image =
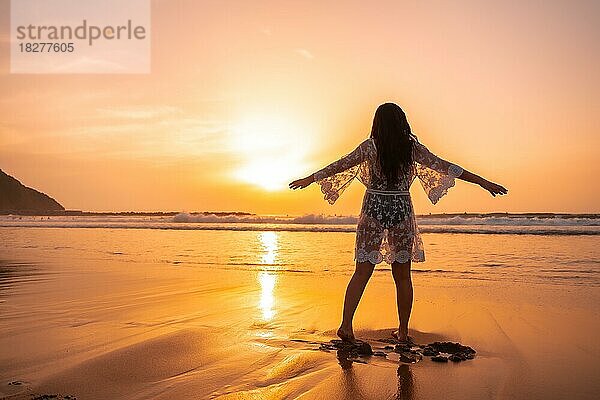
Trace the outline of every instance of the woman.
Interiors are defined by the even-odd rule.
[[[357,227],[355,252],[356,268],[346,290],[342,323],[336,334],[343,340],[352,341],[354,337],[352,322],[354,314],[367,283],[376,265],[384,261],[390,264],[396,288],[399,323],[398,330],[391,334],[400,342],[412,342],[408,334],[408,324],[412,308],[413,292],[410,270],[412,261],[421,262],[425,260],[422,241],[418,229],[409,190],[414,178],[418,177],[431,202],[435,204],[455,183],[455,178],[480,185],[494,196],[507,193],[507,189],[436,156],[420,143],[412,132],[404,112],[397,104],[385,103],[378,107],[375,114],[370,138],[364,141],[352,152],[308,177],[290,183],[290,189],[304,188],[315,182],[319,184],[326,200],[332,205],[356,176],[367,187]]]

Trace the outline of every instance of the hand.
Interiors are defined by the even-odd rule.
[[[481,187],[488,191],[489,191],[492,196],[507,194],[508,190],[502,186],[500,185],[486,180],[486,181],[481,184]]]
[[[289,184],[290,189],[291,189],[295,190],[300,188],[301,189],[305,188],[314,182],[314,178],[313,175],[311,175],[305,178],[301,179],[299,179],[294,181]]]

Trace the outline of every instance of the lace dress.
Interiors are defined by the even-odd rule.
[[[408,261],[421,262],[425,260],[423,245],[419,232],[411,198],[408,190],[417,176],[430,200],[434,205],[455,183],[455,178],[460,176],[463,171],[461,167],[438,157],[416,140],[413,144],[413,164],[406,173],[401,174],[395,184],[388,185],[387,180],[380,169],[374,140],[370,137],[350,153],[313,174],[315,180],[320,186],[326,200],[332,205],[356,177],[366,186],[367,190],[364,196],[357,227],[355,253],[355,261],[376,264],[384,261],[390,264],[394,262],[404,263]]]

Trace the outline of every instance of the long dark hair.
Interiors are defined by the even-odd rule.
[[[406,171],[412,166],[413,156],[413,143],[417,140],[412,132],[404,111],[397,105],[393,103],[386,103],[379,106],[376,111],[374,116],[371,135],[375,142],[379,164],[383,173],[387,179],[388,185],[396,182],[400,172]]]

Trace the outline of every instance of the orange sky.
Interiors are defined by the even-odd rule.
[[[9,75],[9,0],[0,0],[0,168],[27,184],[53,196],[67,208],[100,211],[143,210],[238,210],[272,214],[301,213],[358,214],[363,187],[357,180],[333,208],[325,202],[315,186],[301,192],[287,191],[287,181],[309,174],[346,153],[368,136],[373,112],[380,103],[394,100],[405,110],[416,135],[435,153],[508,188],[509,196],[495,199],[473,185],[461,182],[436,207],[428,203],[417,181],[412,188],[417,212],[600,212],[598,175],[600,62],[598,48],[600,4],[592,1],[501,2],[483,1],[436,2],[372,1],[152,1],[152,74],[142,75]]]

